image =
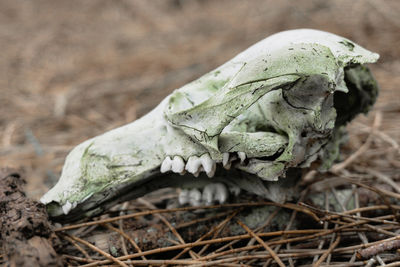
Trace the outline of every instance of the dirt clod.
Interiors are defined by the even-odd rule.
[[[62,266],[61,261],[54,249],[53,245],[57,244],[57,238],[51,228],[44,205],[32,200],[28,199],[23,191],[22,187],[25,181],[20,174],[13,170],[9,169],[0,169],[0,231],[2,243],[2,247],[6,258],[6,266]]]

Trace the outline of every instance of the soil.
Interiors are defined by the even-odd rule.
[[[62,266],[60,257],[58,256],[53,247],[57,245],[58,238],[51,229],[46,210],[44,205],[35,201],[28,199],[22,189],[22,187],[25,182],[21,175],[14,170],[8,169],[0,169],[0,233],[4,255],[8,266]]]

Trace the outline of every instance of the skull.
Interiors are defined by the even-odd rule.
[[[308,167],[313,161],[319,161],[322,169],[328,168],[338,155],[338,146],[343,135],[343,126],[360,112],[367,112],[374,102],[377,94],[377,84],[364,64],[375,62],[379,56],[370,52],[342,37],[317,30],[302,29],[277,33],[252,46],[215,70],[176,90],[168,96],[152,111],[136,121],[86,141],[74,148],[67,157],[60,181],[40,199],[48,208],[49,214],[57,219],[70,220],[98,214],[115,203],[138,197],[162,187],[173,186],[185,188],[202,188],[212,182],[225,184],[232,188],[239,188],[275,201],[283,201],[279,188],[284,187],[285,174],[295,168]]]

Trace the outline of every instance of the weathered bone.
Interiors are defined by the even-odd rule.
[[[338,155],[338,147],[343,133],[342,126],[360,112],[366,112],[374,102],[377,94],[377,86],[369,71],[363,64],[375,62],[379,56],[342,37],[321,31],[304,29],[283,32],[270,36],[249,48],[215,70],[173,92],[168,96],[150,113],[136,121],[86,141],[74,148],[67,157],[59,182],[40,199],[48,206],[49,214],[55,218],[71,220],[98,214],[115,203],[138,197],[161,187],[174,186],[191,189],[204,187],[211,183],[222,183],[231,188],[240,188],[276,201],[283,201],[286,197],[279,189],[285,182],[284,176],[289,168],[309,166],[312,161],[319,160],[326,169]],[[218,187],[221,194],[215,198],[225,202],[227,190]],[[216,191],[212,187],[207,189],[205,199],[209,201],[209,193]]]

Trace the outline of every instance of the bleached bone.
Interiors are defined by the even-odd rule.
[[[66,159],[59,182],[40,199],[47,205],[50,216],[60,220],[72,220],[98,214],[115,203],[140,196],[162,187],[173,186],[188,188],[202,188],[212,182],[221,182],[230,187],[234,186],[276,201],[283,201],[286,197],[279,189],[286,172],[294,167],[306,167],[317,159],[323,168],[327,168],[338,156],[338,148],[343,132],[342,126],[360,112],[366,112],[375,101],[378,89],[374,79],[364,64],[376,62],[377,55],[340,36],[316,30],[302,29],[277,33],[257,43],[216,69],[170,94],[150,113],[131,123],[84,142],[73,149]],[[181,172],[183,162],[188,173],[182,176],[173,172]],[[239,154],[240,160],[233,157]]]

